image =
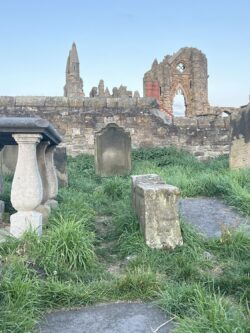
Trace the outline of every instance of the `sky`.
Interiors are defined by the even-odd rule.
[[[142,81],[144,73],[151,68],[152,61],[156,58],[160,61],[168,54],[172,54],[183,47],[196,47],[206,54],[208,61],[208,91],[210,104],[221,106],[238,106],[247,104],[249,100],[250,84],[250,0],[180,0],[176,1],[162,0],[70,0],[0,0],[0,11],[1,15],[0,26],[0,96],[38,95],[62,96],[65,82],[65,70],[67,57],[73,41],[76,41],[80,63],[81,76],[84,82],[84,92],[87,97],[92,86],[97,86],[100,79],[103,79],[111,91],[114,86],[126,85],[129,90],[139,90],[142,96]]]

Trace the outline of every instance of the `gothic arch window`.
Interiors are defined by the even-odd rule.
[[[186,102],[185,95],[183,89],[179,86],[178,86],[173,97],[173,98],[172,108],[173,116],[178,117],[184,117],[186,114]]]

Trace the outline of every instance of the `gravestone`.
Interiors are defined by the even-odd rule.
[[[230,148],[229,163],[231,169],[248,168],[250,167],[250,103],[246,108],[246,110],[231,116],[231,141]]]
[[[58,180],[58,186],[60,187],[64,187],[68,185],[67,163],[67,159],[66,148],[62,147],[56,147],[54,154],[54,161],[56,169],[56,172]],[[0,154],[0,161],[2,162],[3,174],[14,174],[16,166],[17,161],[18,147],[17,145],[6,145],[2,150]]]
[[[2,169],[2,164],[0,159],[0,200],[3,193],[3,184]],[[4,203],[1,199],[0,202],[0,222],[2,221],[2,217],[4,210]]]
[[[148,175],[144,175],[132,176],[132,195],[133,205],[140,224],[140,229],[144,237],[146,243],[149,247],[159,249],[173,249],[178,245],[183,245],[177,206],[177,202],[180,192],[178,188],[174,186],[166,184],[158,175],[150,174]]]
[[[104,128],[95,134],[95,156],[96,174],[101,176],[105,176],[122,175],[127,173],[131,171],[131,140],[130,133],[125,131],[125,130],[114,123],[110,123]]]

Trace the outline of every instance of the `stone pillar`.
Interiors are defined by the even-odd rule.
[[[43,217],[43,222],[47,221],[50,214],[51,210],[50,206],[46,203],[49,198],[48,197],[49,184],[48,181],[48,169],[46,163],[46,150],[48,146],[51,143],[48,141],[46,142],[40,142],[37,147],[37,157],[38,167],[42,182],[43,188],[43,196],[41,204],[36,208],[36,212],[42,213]]]
[[[36,148],[42,137],[40,134],[13,134],[13,137],[18,145],[18,158],[11,191],[11,201],[13,206],[18,212],[14,214],[11,217],[10,233],[14,236],[18,238],[27,230],[32,229],[36,231],[40,236],[42,232],[42,214],[34,210],[41,204],[43,197],[43,192],[42,181],[39,172],[37,160]]]
[[[47,204],[52,208],[56,208],[57,206],[57,202],[55,199],[58,193],[58,181],[56,173],[56,171],[54,163],[54,153],[56,146],[51,146],[46,149],[45,156],[46,161],[47,179],[48,183],[47,194]]]

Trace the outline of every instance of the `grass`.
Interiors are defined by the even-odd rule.
[[[2,262],[0,280],[0,333],[24,333],[32,332],[38,320],[50,309],[79,306],[103,302],[122,300],[139,300],[153,301],[171,316],[176,316],[175,333],[217,332],[250,332],[249,308],[250,292],[250,235],[243,232],[225,229],[220,239],[205,239],[182,220],[181,225],[184,245],[172,251],[153,250],[147,247],[139,230],[138,222],[131,207],[130,176],[102,178],[95,175],[93,156],[82,155],[75,158],[69,158],[68,168],[69,176],[69,188],[60,189],[58,197],[59,207],[50,217],[41,239],[30,231],[21,240],[11,239],[0,245],[0,253]],[[218,196],[244,214],[250,217],[250,170],[231,171],[228,167],[228,160],[225,156],[206,162],[200,162],[188,153],[170,148],[144,149],[133,151],[133,174],[157,173],[168,183],[179,187],[183,197],[194,196]],[[9,175],[5,181],[4,199],[7,203],[7,212],[12,213],[9,197],[11,179]],[[117,267],[119,273],[113,274],[112,267]]]

